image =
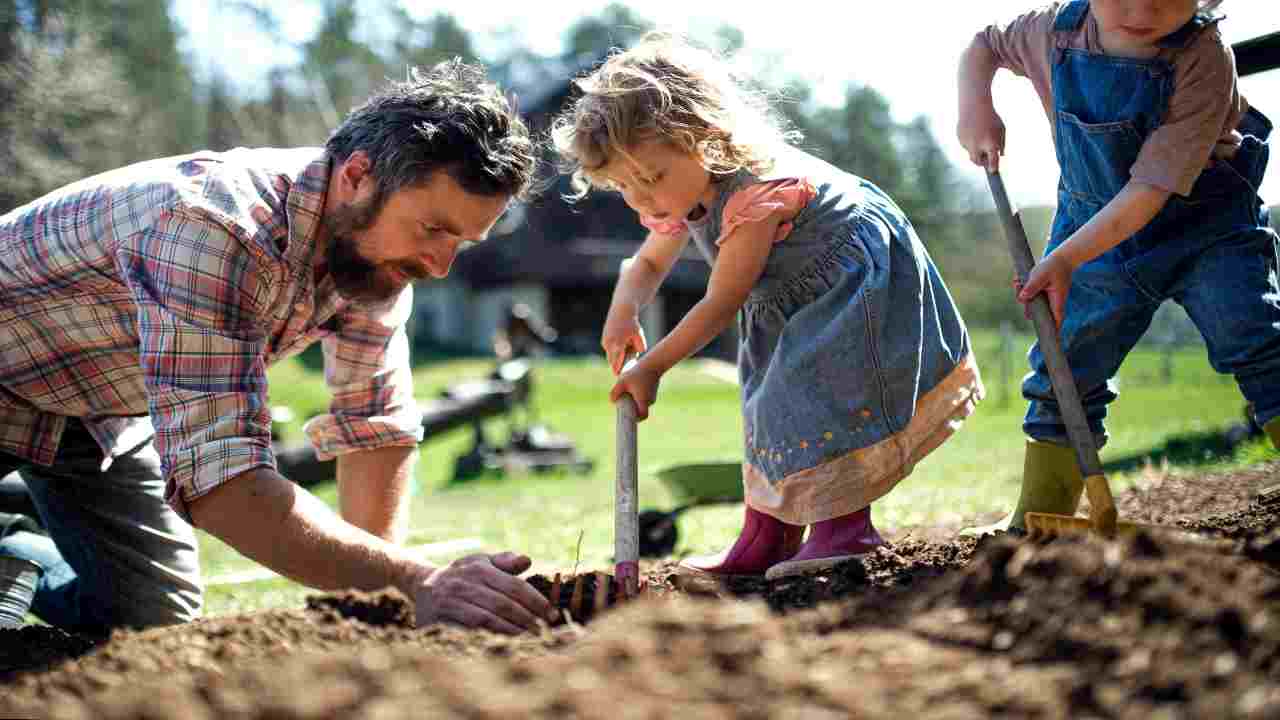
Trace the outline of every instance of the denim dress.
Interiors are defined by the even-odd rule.
[[[1205,339],[1211,364],[1219,372],[1233,374],[1261,424],[1280,414],[1280,290],[1276,283],[1277,239],[1257,190],[1265,172],[1271,123],[1254,108],[1238,122],[1244,143],[1230,160],[1215,160],[1198,178],[1189,197],[1174,195],[1147,226],[1104,254],[1076,269],[1066,304],[1061,339],[1093,432],[1102,443],[1107,404],[1118,396],[1113,379],[1123,360],[1149,327],[1156,309],[1169,298],[1184,308]],[[1080,0],[1063,7],[1053,29],[1059,35],[1052,73],[1056,150],[1061,172],[1056,213],[1046,253],[1059,246],[1123,189],[1145,139],[1160,125],[1174,90],[1174,69],[1169,61],[1112,57],[1065,47],[1065,36],[1085,23],[1089,3]],[[1022,391],[1029,404],[1023,430],[1032,438],[1064,444],[1068,441],[1038,344],[1029,352],[1031,371],[1024,380]],[[1199,16],[1161,42],[1165,47],[1183,48],[1216,19]]]
[[[809,524],[863,509],[905,477],[919,459],[942,443],[971,411],[983,392],[965,326],[936,267],[903,212],[876,186],[795,149],[786,148],[767,179],[742,171],[717,181],[718,197],[700,220],[688,222],[691,238],[710,264],[716,261],[727,202],[741,188],[774,179],[806,179],[817,193],[795,216],[789,233],[773,245],[765,267],[738,316],[739,346],[738,360],[745,436],[744,486],[748,505],[793,524]]]

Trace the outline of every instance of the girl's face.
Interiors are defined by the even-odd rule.
[[[1198,7],[1197,0],[1091,0],[1091,10],[1099,26],[1103,47],[1109,53],[1141,57],[1153,56],[1158,50],[1158,41],[1179,29],[1193,17]]]
[[[610,187],[619,191],[628,205],[644,218],[661,223],[683,221],[701,205],[709,204],[713,197],[710,174],[694,155],[659,139],[651,139],[637,143],[629,148],[630,159],[618,153],[594,175],[603,178]]]

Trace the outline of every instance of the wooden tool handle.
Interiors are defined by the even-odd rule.
[[[1097,478],[1088,483],[1092,515],[1101,530],[1108,533],[1114,532],[1116,513],[1113,499],[1103,473],[1096,443],[1083,409],[1078,390],[1060,342],[1059,333],[1046,295],[1040,292],[1030,303],[1031,316],[1069,440],[1074,450],[1083,476],[1087,478]],[[1024,284],[1035,262],[1022,222],[1011,204],[999,172],[989,172],[987,176],[993,198],[1007,239],[1015,270],[1020,283]]]
[[[615,521],[615,575],[622,592],[629,596],[636,595],[639,587],[639,529],[638,506],[637,407],[631,395],[623,395],[617,403],[616,442]]]

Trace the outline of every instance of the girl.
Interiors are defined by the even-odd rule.
[[[592,187],[617,190],[651,232],[620,276],[601,341],[615,373],[628,353],[646,350],[638,317],[690,240],[712,266],[707,293],[672,331],[619,377],[610,399],[630,393],[645,419],[663,373],[710,342],[738,316],[739,363],[745,436],[745,522],[737,542],[718,556],[684,561],[683,569],[722,575],[765,575],[770,578],[828,567],[884,544],[871,522],[869,504],[892,489],[922,457],[940,445],[972,411],[983,391],[965,327],[925,248],[897,206],[875,186],[793,148],[759,102],[741,89],[712,55],[673,39],[651,35],[576,83],[582,95],[554,124],[553,138],[582,194]],[[812,530],[801,545],[805,525]]]
[[[1003,148],[1003,124],[991,102],[991,82],[1000,66],[1031,79],[1050,118],[1060,167],[1059,201],[1046,253],[1018,294],[1022,303],[1046,291],[1094,434],[1103,442],[1106,405],[1117,397],[1112,378],[1165,299],[1180,303],[1205,338],[1211,362],[1217,371],[1232,373],[1273,442],[1280,446],[1280,294],[1276,281],[1276,241],[1257,191],[1265,170],[1270,122],[1239,95],[1232,51],[1223,42],[1211,12],[1221,3],[1186,0],[1080,0],[1055,3],[979,33],[961,59],[958,136],[974,162],[994,171]],[[1027,441],[1021,497],[1012,516],[977,532],[1023,527],[1025,511],[1074,514],[1083,484],[1038,347],[1033,347],[1023,393],[1030,403],[1023,426]]]

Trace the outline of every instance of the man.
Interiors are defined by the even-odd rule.
[[[480,69],[453,61],[386,87],[348,117],[321,149],[241,149],[145,162],[79,182],[0,217],[0,476],[21,468],[49,537],[17,528],[0,540],[0,553],[32,560],[43,569],[31,610],[48,623],[79,632],[182,622],[199,617],[202,594],[193,523],[286,577],[315,588],[398,588],[414,600],[418,624],[446,621],[514,633],[554,616],[546,600],[518,576],[531,562],[515,552],[472,556],[437,569],[401,549],[421,418],[413,399],[405,328],[414,280],[445,277],[460,246],[483,240],[511,201],[529,192],[536,156],[526,127]],[[318,340],[324,345],[326,380],[333,394],[331,412],[308,423],[306,431],[322,459],[336,457],[341,516],[276,472],[271,447],[266,367]]]

